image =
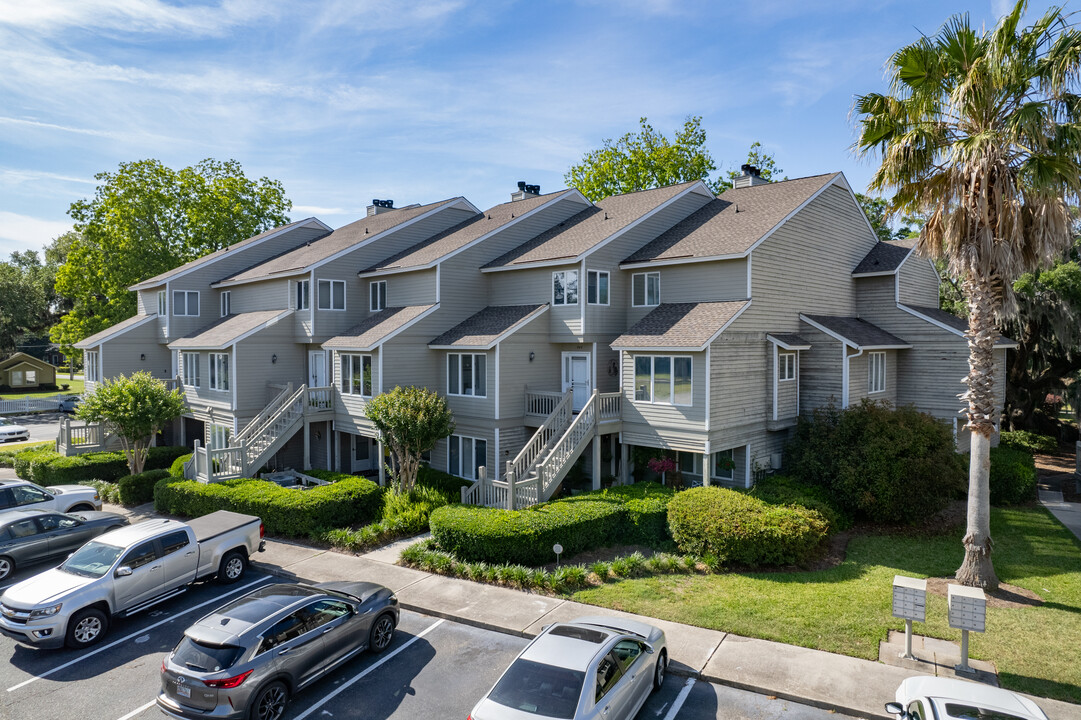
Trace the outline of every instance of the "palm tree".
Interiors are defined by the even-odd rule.
[[[894,192],[891,213],[924,213],[928,218],[917,245],[920,255],[945,261],[949,273],[960,278],[969,309],[969,372],[965,380],[971,445],[965,558],[955,577],[963,584],[993,589],[999,584],[991,561],[988,476],[990,443],[998,414],[995,407],[993,347],[998,337],[997,320],[1010,316],[1015,307],[1011,284],[1020,274],[1051,263],[1065,251],[1072,239],[1068,202],[1075,202],[1081,189],[1081,96],[1074,93],[1081,70],[1081,34],[1072,27],[1061,8],[1052,8],[1030,27],[1018,28],[1028,0],[1020,0],[992,30],[973,30],[966,15],[953,16],[934,36],[925,36],[896,52],[887,64],[890,92],[858,96],[855,103],[859,135],[855,149],[860,156],[877,155],[882,159],[869,185],[869,192]]]

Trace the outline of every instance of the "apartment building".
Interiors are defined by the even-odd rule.
[[[323,467],[382,476],[384,452],[363,407],[371,398],[398,385],[424,385],[447,397],[457,429],[431,452],[431,465],[477,481],[467,496],[473,502],[519,506],[547,499],[580,461],[597,487],[605,475],[627,479],[634,446],[675,450],[685,476],[696,482],[748,487],[756,472],[783,467],[783,448],[799,416],[831,402],[844,407],[865,397],[918,406],[962,432],[961,379],[968,369],[964,321],[938,309],[938,279],[932,264],[913,255],[913,242],[879,242],[840,172],[769,184],[749,167],[733,189],[715,197],[701,180],[589,202],[574,188],[546,194],[522,182],[510,201],[482,211],[463,198],[395,209],[390,202],[374,202],[367,217],[335,231],[313,218],[273,230],[133,287],[139,295],[139,315],[83,341],[89,381],[146,368],[182,384],[190,407],[179,430],[184,441],[201,445],[189,473],[206,481],[250,475],[262,467]],[[1010,341],[1003,337],[996,349],[1001,373]]]

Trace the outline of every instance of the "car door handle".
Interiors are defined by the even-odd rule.
[[[336,628],[332,627],[329,627],[325,629],[324,629],[321,634],[325,635],[331,632]]]
[[[186,553],[185,552],[185,556],[190,556],[195,555],[195,551],[193,550]]]
[[[279,650],[278,654],[279,656],[284,655],[290,652],[291,648],[285,648],[280,650]]]

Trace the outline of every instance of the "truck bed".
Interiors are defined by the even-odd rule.
[[[259,517],[223,510],[219,510],[204,516],[190,520],[187,523],[194,533],[197,542],[202,543],[223,534],[240,528],[252,523],[260,523]]]

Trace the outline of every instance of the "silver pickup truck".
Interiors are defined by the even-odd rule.
[[[258,517],[220,510],[186,523],[173,520],[155,519],[106,533],[82,546],[61,565],[9,587],[0,597],[0,633],[33,647],[52,648],[66,646],[77,649],[93,645],[105,635],[111,618],[131,615],[181,593],[194,581],[214,577],[227,584],[241,579],[251,553],[264,550],[264,526]]]

